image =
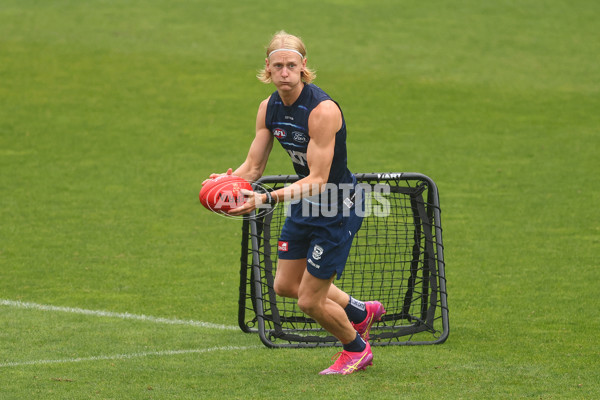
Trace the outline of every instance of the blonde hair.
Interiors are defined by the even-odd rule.
[[[306,58],[306,48],[301,38],[290,34],[282,30],[278,32],[274,35],[266,49],[267,59],[275,50],[282,49],[287,49],[299,52],[303,58]],[[316,77],[316,72],[310,68],[306,67],[301,74],[302,81],[308,84],[312,82]],[[271,83],[271,73],[266,70],[265,67],[258,72],[257,77],[262,83]]]

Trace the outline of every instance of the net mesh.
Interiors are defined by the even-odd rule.
[[[431,181],[424,176],[406,177],[402,174],[358,174],[359,183],[367,188],[365,215],[361,228],[355,237],[343,275],[335,284],[342,290],[363,301],[379,300],[387,311],[380,322],[374,324],[370,334],[373,345],[438,343],[444,341],[448,330],[443,252],[437,190]],[[277,240],[286,217],[286,207],[279,205],[270,213],[244,221],[242,243],[239,323],[245,332],[258,331],[267,346],[296,347],[331,345],[340,345],[337,341],[297,307],[296,300],[277,296],[272,288],[277,264]],[[276,190],[294,181],[296,177],[264,177],[260,183]]]

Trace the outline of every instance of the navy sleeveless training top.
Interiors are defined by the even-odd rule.
[[[277,91],[272,94],[269,100],[266,113],[266,126],[271,132],[290,156],[296,173],[301,178],[308,176],[310,172],[306,156],[308,144],[310,140],[308,128],[308,122],[310,114],[315,107],[325,100],[334,100],[321,89],[313,84],[305,84],[300,95],[293,105],[289,106],[284,105]],[[347,166],[346,131],[346,124],[342,114],[342,128],[336,133],[334,154],[328,179],[328,183],[339,184],[353,183],[353,177]],[[340,106],[334,101],[336,105]]]

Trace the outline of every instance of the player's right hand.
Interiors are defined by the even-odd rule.
[[[210,174],[208,179],[207,179],[202,182],[202,184],[203,186],[205,182],[211,179],[214,179],[220,176],[228,175],[232,175],[233,170],[231,169],[233,168],[229,168],[226,173],[222,173],[220,174],[214,173]]]

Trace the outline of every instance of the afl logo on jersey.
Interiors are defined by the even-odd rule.
[[[281,129],[282,128],[277,128],[273,130],[273,134],[276,138],[281,139],[285,138],[286,137],[286,133],[285,130]]]

